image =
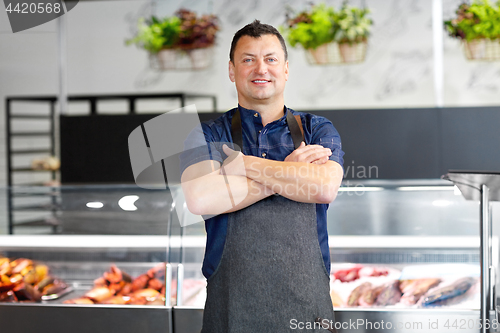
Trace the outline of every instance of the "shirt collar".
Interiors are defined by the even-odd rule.
[[[255,110],[247,109],[238,104],[238,108],[242,117],[253,116],[256,112],[258,115],[259,120],[261,118],[260,114],[256,111]],[[287,112],[291,112],[285,105],[284,108],[285,111],[283,116],[279,119],[275,121],[278,123],[285,123],[286,121]]]

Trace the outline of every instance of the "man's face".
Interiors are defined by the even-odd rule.
[[[250,107],[256,103],[261,104],[267,104],[283,100],[283,94],[286,82],[288,78],[288,62],[284,58],[284,52],[280,42],[276,36],[269,34],[256,38],[248,36],[243,36],[238,41],[234,53],[234,65],[230,60],[229,65],[229,76],[232,82],[235,82],[238,94],[239,103],[245,107]]]

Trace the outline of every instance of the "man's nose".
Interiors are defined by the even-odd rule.
[[[257,60],[255,71],[258,74],[266,74],[267,72],[267,65],[264,60],[259,60],[258,62]]]

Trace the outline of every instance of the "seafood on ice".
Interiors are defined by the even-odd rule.
[[[111,265],[110,269],[100,277],[94,281],[94,288],[86,293],[82,297],[65,301],[66,304],[123,304],[146,305],[165,305],[165,284],[163,283],[165,276],[165,263],[160,263],[135,279],[121,270],[115,264]]]
[[[0,257],[0,302],[39,302],[43,299],[49,299],[62,292],[70,290],[65,282],[51,275],[47,266],[25,258],[20,258],[13,260],[4,257]]]

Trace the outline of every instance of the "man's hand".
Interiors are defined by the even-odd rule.
[[[223,151],[228,157],[223,163],[220,169],[220,175],[246,176],[245,166],[244,161],[244,157],[245,155],[241,152],[236,151],[230,148],[226,145],[223,145]]]
[[[328,159],[332,154],[331,150],[320,145],[312,145],[306,146],[303,141],[299,147],[286,157],[284,162],[253,156],[243,156],[246,173],[246,177],[267,187],[276,193],[295,201],[311,203],[331,203],[335,198],[342,179],[342,167],[336,162]]]
[[[304,141],[302,141],[299,147],[292,152],[292,153],[285,158],[284,162],[302,162],[318,164],[323,164],[327,162],[332,153],[331,150],[320,145],[308,145],[306,146]]]

